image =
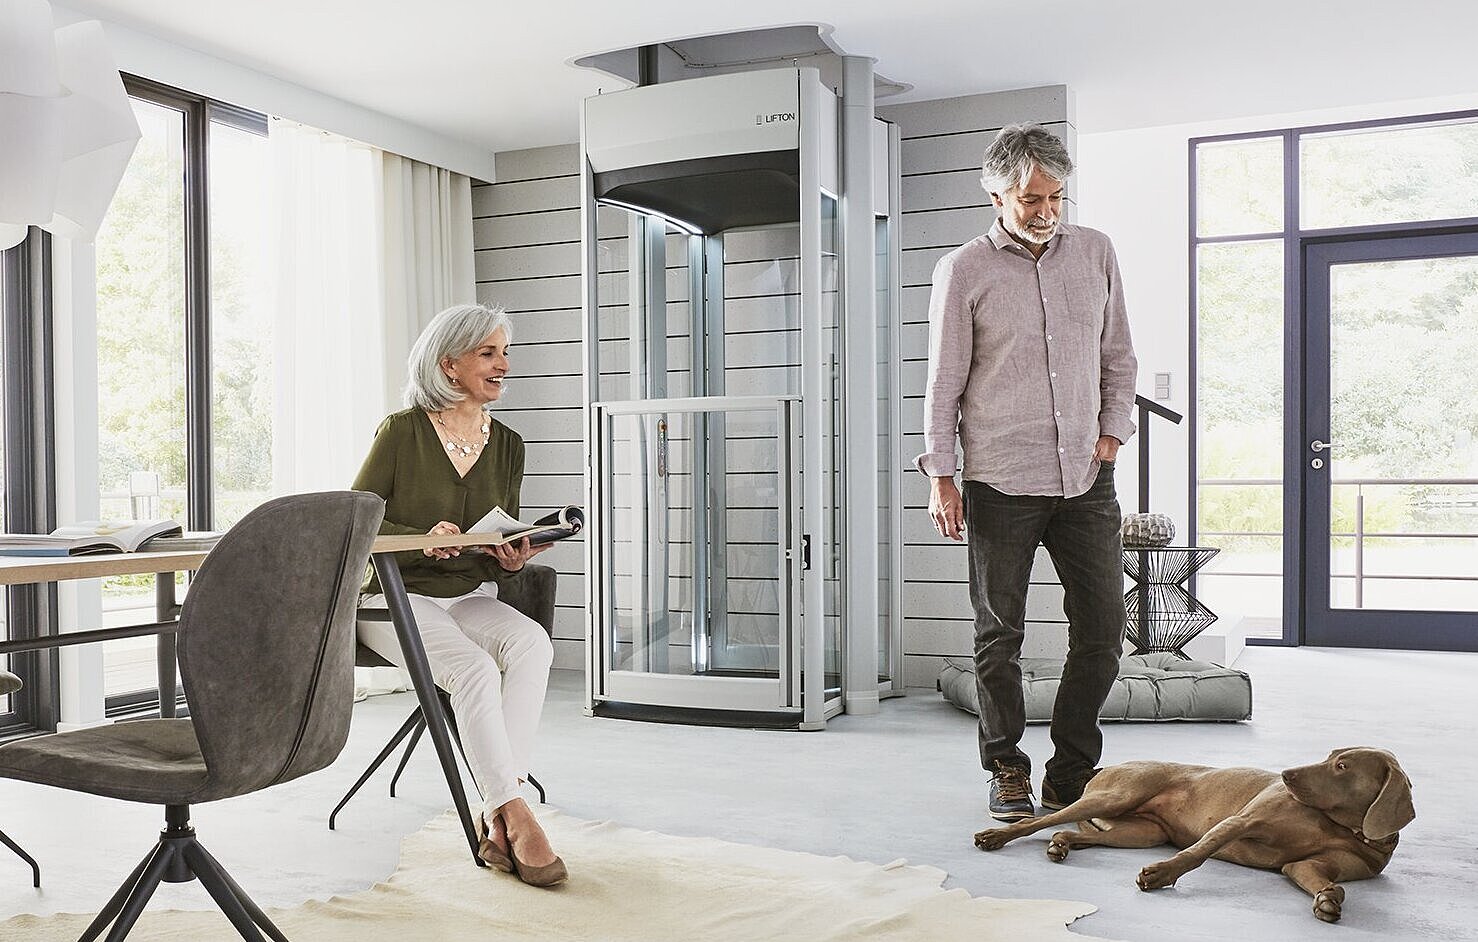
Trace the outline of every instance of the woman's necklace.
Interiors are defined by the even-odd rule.
[[[477,453],[488,443],[490,436],[490,422],[486,411],[482,411],[480,431],[482,438],[481,442],[470,441],[455,433],[446,423],[441,412],[435,414],[436,423],[441,426],[449,440],[445,442],[445,447],[449,453],[463,457],[469,457]]]

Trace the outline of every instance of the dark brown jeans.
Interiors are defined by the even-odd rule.
[[[965,480],[963,494],[969,558],[969,589],[975,616],[975,662],[979,708],[979,749],[983,768],[991,771],[997,761],[1031,770],[1031,759],[1018,747],[1026,725],[1020,657],[1025,631],[1026,597],[1037,545],[1047,548],[1064,589],[1064,607],[1068,620],[1068,652],[1050,723],[1055,752],[1044,770],[1054,782],[1067,783],[1086,776],[1098,764],[1103,748],[1097,716],[1116,678],[1125,630],[1119,508],[1113,480],[1113,465],[1105,462],[1089,491],[1074,498],[1006,495],[982,483]]]

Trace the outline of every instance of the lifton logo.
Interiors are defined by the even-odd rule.
[[[778,122],[790,122],[796,120],[796,113],[778,113],[766,115],[760,114],[756,114],[756,125],[763,125]]]

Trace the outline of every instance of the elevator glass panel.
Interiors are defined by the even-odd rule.
[[[809,540],[809,558],[823,581],[821,642],[827,697],[839,695],[841,660],[841,327],[835,199],[821,196],[820,361],[802,364],[801,226],[793,221],[698,235],[679,222],[607,204],[596,207],[596,401],[625,409],[639,402],[684,397],[800,397],[804,369],[821,370],[822,497],[825,526]],[[620,509],[604,541],[618,567],[613,575],[614,623],[605,643],[610,671],[711,677],[771,676],[799,690],[797,678],[780,677],[777,583],[781,548],[775,526],[755,523],[800,513],[801,480],[776,484],[774,419],[717,408],[698,412],[611,416],[611,464],[601,478]],[[792,402],[793,422],[786,434],[800,434],[800,409]],[[704,695],[679,705],[712,706],[718,701]]]
[[[776,705],[783,700],[781,669],[790,652],[790,580],[786,554],[789,414],[785,403],[768,399],[761,409],[642,412],[609,416],[607,473],[612,497],[606,540],[613,571],[610,598],[612,631],[606,655],[613,676],[623,672],[675,676],[739,677],[770,680]],[[722,469],[695,475],[692,458],[702,451],[722,453]],[[721,418],[727,437],[718,443],[700,441],[694,433]],[[723,506],[723,541],[711,540],[716,506]]]

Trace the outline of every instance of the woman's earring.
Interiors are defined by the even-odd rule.
[[[458,379],[454,377],[449,377],[449,381],[451,386],[456,387],[460,386]]]

